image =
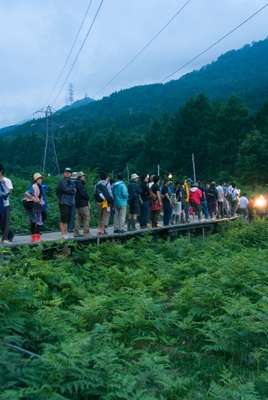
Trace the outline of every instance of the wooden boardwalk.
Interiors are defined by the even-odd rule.
[[[207,220],[185,224],[181,224],[165,226],[161,226],[156,228],[139,229],[121,234],[114,234],[112,226],[108,228],[108,235],[98,236],[96,229],[91,229],[89,237],[82,237],[74,238],[70,233],[70,238],[64,241],[61,238],[60,232],[56,232],[44,233],[42,236],[42,243],[52,244],[53,243],[64,243],[68,244],[69,242],[90,243],[95,243],[99,244],[105,241],[124,241],[136,237],[141,237],[148,234],[165,238],[171,238],[183,234],[190,236],[192,234],[202,234],[203,236],[208,232],[214,231],[219,225],[230,223],[238,218],[234,217],[228,218]],[[0,248],[5,247],[14,247],[36,245],[31,243],[31,235],[16,235],[12,243],[7,245],[0,245]]]

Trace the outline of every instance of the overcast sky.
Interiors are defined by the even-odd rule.
[[[0,0],[0,60],[1,64],[0,85],[0,127],[29,118],[35,110],[51,102],[50,93],[58,74],[61,69],[88,4],[90,0]],[[185,0],[104,0],[103,6],[90,37],[69,80],[74,85],[75,99],[84,97],[85,93],[92,98],[105,84],[169,19],[185,2]],[[116,90],[136,85],[161,81],[166,76],[195,55],[267,2],[266,0],[193,0],[139,59],[103,92],[98,93],[97,99]],[[268,8],[226,40],[175,77],[200,67],[214,60],[225,51],[238,48],[248,43],[266,38],[268,34]],[[80,44],[101,0],[93,0],[92,9],[81,35]],[[67,87],[55,105],[59,107],[65,103]]]

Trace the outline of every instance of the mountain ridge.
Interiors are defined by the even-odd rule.
[[[173,113],[191,97],[204,93],[212,100],[224,101],[233,95],[238,97],[251,109],[256,110],[268,97],[268,38],[248,44],[237,50],[232,50],[223,54],[211,63],[184,75],[177,80],[172,80],[164,84],[160,83],[141,85],[137,85],[128,89],[122,89],[102,98],[101,100],[91,101],[87,104],[83,104],[83,99],[77,101],[75,107],[72,106],[58,110],[54,115],[54,119],[65,126],[72,125],[79,125],[92,126],[96,129],[102,129],[114,123],[123,120],[126,126],[126,119],[135,120],[134,115],[142,115],[148,124],[151,119],[160,114]],[[2,129],[0,133],[11,134],[24,133],[27,127],[30,130],[31,121],[25,124],[8,130]]]

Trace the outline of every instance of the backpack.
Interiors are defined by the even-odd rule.
[[[4,198],[2,197],[0,197],[0,215],[4,214],[5,210],[4,202]],[[0,188],[3,192],[4,190],[4,189],[1,183],[0,184]]]
[[[236,189],[232,189],[231,192],[231,200],[233,201],[237,201],[238,199],[238,191]]]
[[[34,203],[32,199],[33,194],[34,196],[34,192],[32,186],[32,185],[28,187],[28,188],[24,194],[23,201],[22,199],[23,206],[26,211],[28,211],[32,210]]]
[[[95,190],[94,194],[94,198],[97,203],[101,203],[106,200],[109,204],[111,202],[111,198],[110,194],[106,185],[99,183],[101,184],[97,184]]]
[[[4,202],[3,198],[0,197],[0,215],[4,214],[5,211]]]

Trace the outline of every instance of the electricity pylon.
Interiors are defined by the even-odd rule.
[[[45,119],[45,140],[43,156],[42,163],[42,173],[52,175],[59,175],[60,171],[55,142],[53,126],[53,115],[52,108],[49,104],[45,109],[39,110],[33,114],[38,114],[44,115]]]

